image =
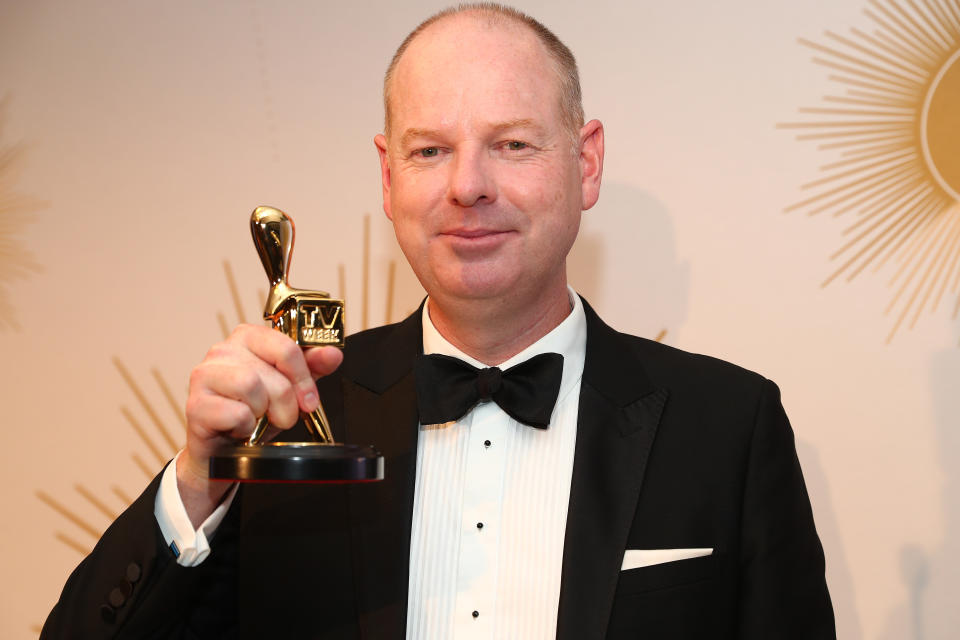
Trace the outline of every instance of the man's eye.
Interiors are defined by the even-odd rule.
[[[521,150],[527,147],[526,143],[519,141],[509,141],[506,146],[510,150]]]
[[[423,157],[434,157],[438,155],[438,147],[428,147],[420,150],[418,154]]]

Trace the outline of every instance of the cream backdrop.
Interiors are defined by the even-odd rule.
[[[153,372],[166,381],[176,404],[182,405],[189,370],[221,334],[218,312],[232,325],[237,318],[222,262],[230,261],[244,315],[255,320],[266,281],[250,241],[246,219],[256,204],[278,205],[296,217],[299,235],[291,281],[297,286],[327,288],[347,297],[349,329],[362,325],[364,214],[370,214],[370,325],[415,308],[422,292],[394,245],[391,228],[382,213],[373,135],[381,129],[380,77],[396,44],[441,2],[209,1],[3,0],[0,4],[0,96],[5,94],[0,149],[20,148],[0,164],[0,297],[16,312],[3,311],[0,340],[4,441],[0,451],[3,515],[0,519],[0,637],[33,638],[71,570],[96,539],[54,508],[57,503],[96,531],[107,526],[105,514],[139,492],[159,462],[129,422],[133,418],[165,457],[169,448],[113,360],[118,357],[162,423],[180,440],[182,428]],[[808,195],[799,185],[821,177],[818,167],[837,159],[776,125],[810,118],[797,108],[821,104],[822,96],[842,92],[797,38],[824,42],[824,31],[873,30],[868,0],[639,2],[518,2],[556,31],[579,56],[588,115],[605,122],[608,148],[604,190],[598,205],[587,214],[571,263],[572,282],[619,329],[653,337],[665,328],[667,344],[732,360],[778,381],[794,429],[822,540],[841,639],[890,640],[952,638],[958,625],[960,506],[960,323],[951,316],[957,294],[885,343],[896,316],[885,316],[893,267],[821,288],[850,218],[782,211]],[[393,305],[386,309],[389,262],[398,261]],[[340,291],[338,265],[344,265],[346,291]]]

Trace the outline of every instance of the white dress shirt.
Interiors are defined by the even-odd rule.
[[[410,556],[407,636],[409,640],[454,638],[458,640],[501,639],[533,640],[555,638],[560,591],[563,548],[574,455],[580,387],[586,347],[586,321],[580,298],[570,290],[572,312],[558,327],[522,352],[499,365],[503,371],[540,353],[555,352],[564,356],[563,374],[558,399],[547,430],[529,427],[513,420],[493,402],[480,403],[462,419],[445,425],[420,425]],[[451,355],[480,368],[486,366],[459,351],[443,338],[423,314],[424,352]]]
[[[526,349],[498,366],[503,370],[541,353],[556,352],[564,356],[561,386],[548,430],[540,430],[516,422],[492,402],[481,402],[460,420],[440,425],[420,425],[411,538],[407,630],[408,640],[544,639],[556,636],[564,539],[575,448],[580,386],[586,349],[586,321],[580,297],[570,288],[571,313],[558,327]],[[194,531],[177,490],[174,463],[166,469],[155,504],[156,516],[165,539],[183,566],[196,566],[210,553],[208,541],[233,499],[232,491],[214,513]],[[487,366],[459,351],[439,334],[424,312],[423,317],[423,352],[455,356],[479,368]]]

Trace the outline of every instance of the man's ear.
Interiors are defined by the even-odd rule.
[[[598,201],[603,170],[604,148],[604,132],[602,123],[597,120],[592,120],[581,127],[579,139],[579,158],[581,174],[582,204],[582,210],[590,209]]]
[[[390,205],[390,199],[391,177],[387,149],[387,140],[383,134],[377,134],[374,139],[374,143],[377,149],[379,157],[381,170],[383,209],[387,217],[392,220],[392,215]]]

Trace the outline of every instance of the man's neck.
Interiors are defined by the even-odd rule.
[[[443,301],[430,297],[427,310],[432,324],[445,339],[466,354],[485,364],[492,366],[499,365],[536,342],[559,325],[570,313],[571,305],[565,281],[559,287],[555,287],[534,301],[500,300]]]

